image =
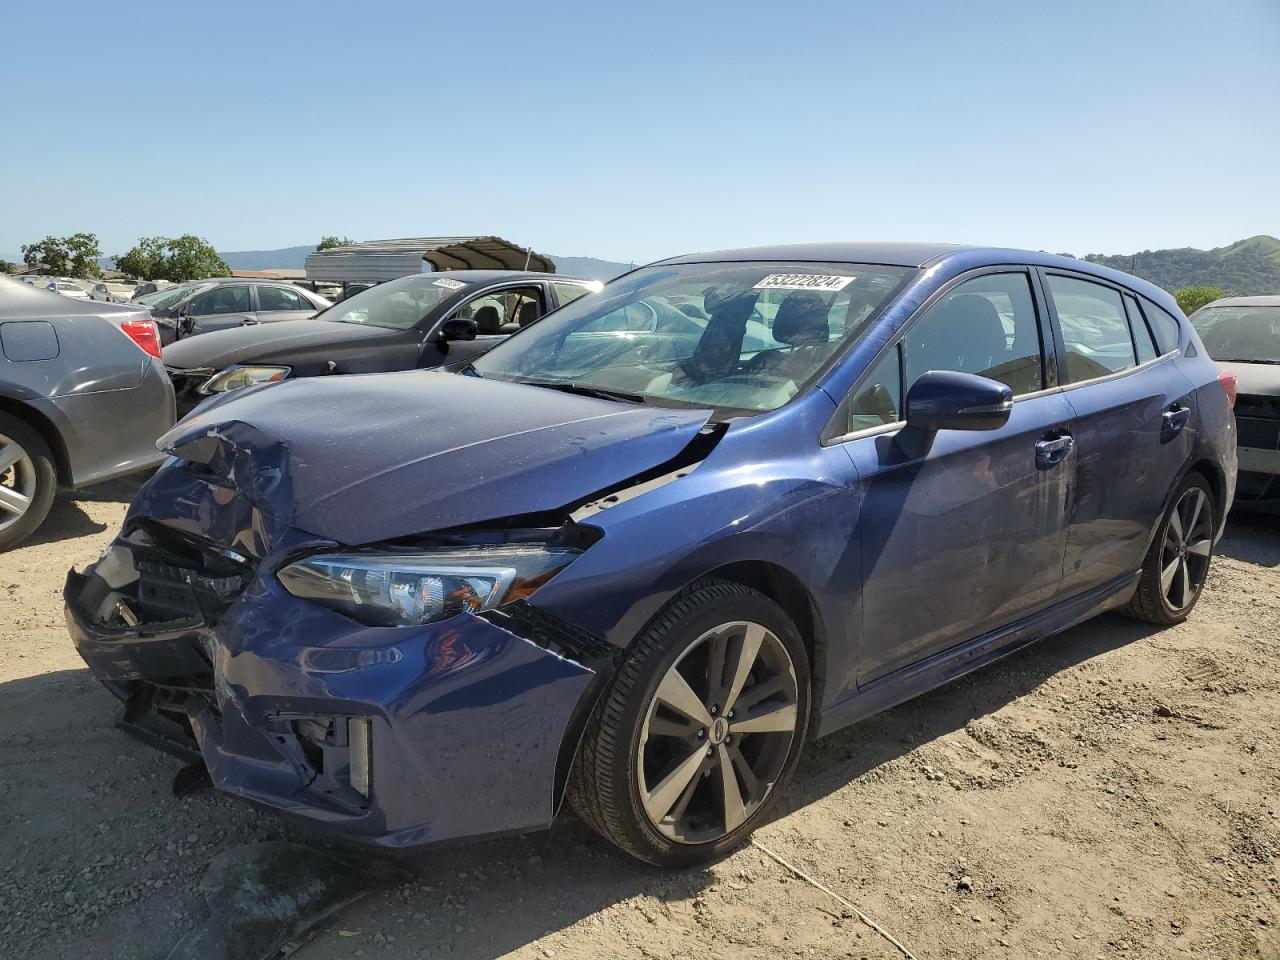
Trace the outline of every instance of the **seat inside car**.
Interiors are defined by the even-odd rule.
[[[500,335],[502,326],[501,315],[494,305],[484,305],[477,310],[474,317],[477,327],[477,332],[481,335]]]
[[[517,321],[519,327],[525,327],[537,320],[540,315],[540,309],[538,304],[534,301],[529,301],[521,305],[517,313]]]
[[[830,347],[829,307],[819,295],[809,292],[791,293],[782,301],[775,316],[772,331],[772,338],[790,348],[770,350],[757,355],[747,366],[750,370],[785,379],[802,379],[818,367]]]

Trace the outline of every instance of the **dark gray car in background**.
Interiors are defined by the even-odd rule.
[[[208,278],[179,284],[135,298],[131,303],[149,308],[158,325],[163,346],[180,339],[205,333],[280,321],[303,319],[329,307],[332,302],[312,291],[285,281],[236,278]]]
[[[79,488],[156,465],[162,458],[154,441],[176,421],[174,391],[161,363],[158,331],[146,308],[70,299],[0,276],[0,551],[12,547],[35,531],[50,510],[56,486]]]

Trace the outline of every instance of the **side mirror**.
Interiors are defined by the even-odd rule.
[[[440,342],[463,341],[472,341],[476,339],[478,332],[478,326],[475,320],[455,317],[444,322],[437,333],[436,340]]]
[[[944,430],[994,430],[1004,426],[1008,420],[1013,406],[1013,391],[1008,385],[985,377],[953,371],[929,371],[917,379],[908,392],[906,400],[906,426],[928,433]]]
[[[1013,391],[1005,384],[980,376],[953,371],[929,371],[918,378],[908,391],[906,399],[906,426],[893,439],[902,454],[912,459],[923,458],[930,448],[938,430],[995,430],[1006,424],[1012,411]]]

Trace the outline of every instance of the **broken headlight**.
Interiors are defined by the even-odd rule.
[[[199,393],[206,395],[225,392],[259,384],[279,382],[288,377],[292,369],[284,366],[272,366],[232,365],[214,374],[199,387]]]
[[[364,623],[377,626],[422,625],[464,612],[478,613],[526,597],[570,563],[581,551],[542,544],[521,544],[439,548],[400,554],[316,554],[295,562],[278,572],[278,579],[292,595],[327,606]]]

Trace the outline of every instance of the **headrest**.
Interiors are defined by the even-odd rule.
[[[495,334],[500,333],[501,317],[496,307],[492,305],[485,305],[475,312],[474,318],[479,334]]]
[[[529,301],[522,304],[519,308],[517,314],[517,321],[520,327],[526,326],[538,319],[540,315],[539,306],[535,301]]]
[[[809,292],[791,293],[780,305],[774,320],[772,335],[776,341],[794,346],[826,343],[829,339],[828,306],[819,295]]]

